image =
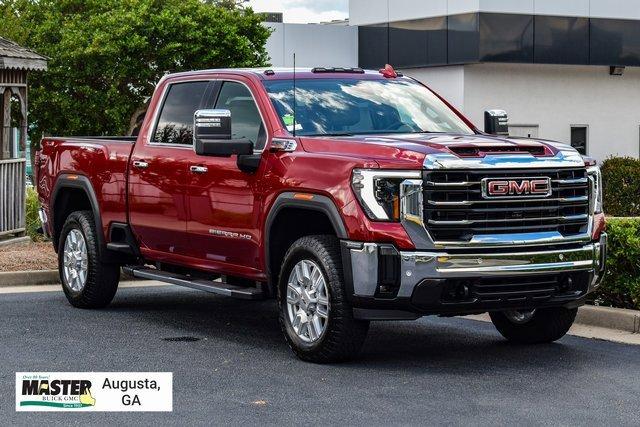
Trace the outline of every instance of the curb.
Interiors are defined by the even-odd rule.
[[[21,286],[49,285],[54,284],[60,284],[60,278],[58,270],[36,270],[34,271],[0,272],[0,287]],[[121,280],[126,281],[133,281],[146,280],[131,277],[123,272],[121,274]]]
[[[625,332],[634,333],[640,333],[640,311],[614,308],[584,305],[579,309],[576,319],[576,323],[584,325],[620,330]]]
[[[0,287],[13,286],[46,285],[60,283],[59,275],[57,270],[43,270],[39,271],[29,271],[7,272],[0,272]]]
[[[4,240],[0,241],[0,248],[3,247],[7,247],[15,245],[24,245],[29,243],[32,241],[31,237],[27,236],[23,236],[21,237],[13,238],[8,240]]]

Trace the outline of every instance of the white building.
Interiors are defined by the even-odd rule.
[[[498,108],[508,110],[512,135],[533,136],[571,143],[591,156],[601,160],[611,155],[640,156],[640,0],[350,0],[349,26],[284,24],[267,24],[276,29],[267,46],[274,66],[291,66],[294,51],[299,66],[359,66],[365,68],[379,68],[388,63],[423,82],[448,99],[482,129],[484,110]]]
[[[293,67],[293,54],[296,53],[296,65],[304,67],[356,67],[358,60],[358,27],[349,25],[343,25],[272,23],[264,23],[273,30],[266,47],[271,59],[271,64],[275,67]]]

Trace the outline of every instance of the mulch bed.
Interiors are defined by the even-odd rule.
[[[37,242],[25,244],[17,245],[0,248],[0,272],[37,270],[53,270],[57,269],[57,256],[55,253],[51,242]]]

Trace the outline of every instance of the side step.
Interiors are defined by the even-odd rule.
[[[153,269],[145,267],[128,266],[123,268],[124,272],[134,277],[159,281],[176,285],[195,289],[240,299],[255,300],[265,299],[266,295],[261,289],[238,286],[225,283],[192,278],[182,275]]]

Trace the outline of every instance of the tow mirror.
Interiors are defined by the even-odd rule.
[[[503,110],[489,110],[485,112],[485,132],[488,134],[505,136],[509,136],[508,121],[508,117],[507,113]]]
[[[249,140],[245,138],[239,139],[233,139],[231,131],[231,113],[229,110],[217,109],[206,109],[202,110],[197,110],[194,115],[194,128],[193,133],[194,143],[194,147],[196,154],[206,156],[230,157],[232,155],[244,155],[253,154],[253,143]]]

